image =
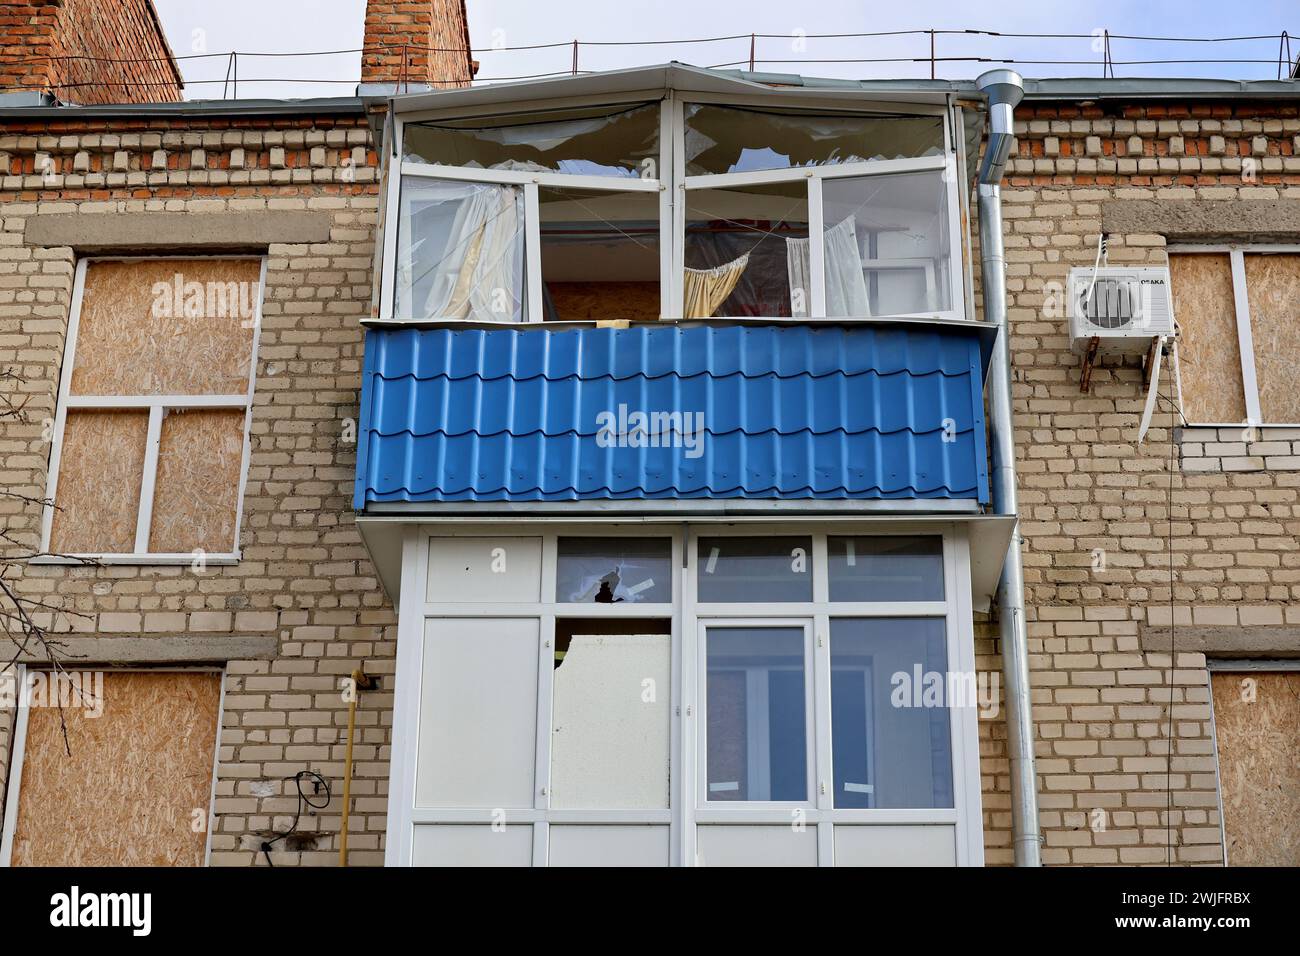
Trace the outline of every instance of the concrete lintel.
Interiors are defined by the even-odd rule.
[[[327,242],[330,235],[331,218],[328,212],[303,210],[248,210],[209,213],[159,212],[78,214],[64,213],[31,216],[26,223],[23,242],[28,246],[70,247],[84,253],[146,250],[173,253],[206,249],[259,249],[274,244],[303,244]]]
[[[88,665],[130,664],[205,664],[222,663],[233,660],[272,659],[278,652],[278,638],[273,635],[238,636],[228,635],[197,636],[193,635],[99,637],[75,635],[52,636],[56,655],[62,666],[76,669]],[[45,653],[29,651],[17,657],[18,662],[32,664],[48,663]]]
[[[1276,202],[1260,200],[1189,200],[1107,200],[1102,203],[1102,230],[1111,234],[1163,234],[1172,241],[1183,239],[1230,239],[1234,241],[1253,239],[1293,239],[1300,231],[1300,202]]]
[[[1204,626],[1180,625],[1174,629],[1174,648],[1181,653],[1203,653],[1210,656],[1229,658],[1279,658],[1300,657],[1300,626],[1240,626],[1236,625]],[[1150,653],[1168,653],[1171,645],[1170,628],[1166,626],[1154,626],[1142,625],[1139,630],[1139,642],[1143,651]]]

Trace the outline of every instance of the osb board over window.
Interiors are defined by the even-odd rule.
[[[1300,672],[1217,672],[1212,675],[1213,705],[1228,865],[1300,866]]]
[[[259,294],[260,261],[255,259],[160,259],[129,261],[90,261],[86,268],[70,392],[77,395],[242,394],[248,391],[254,322]]]
[[[1179,352],[1184,415],[1191,424],[1221,424],[1245,422],[1246,413],[1230,259],[1227,254],[1197,254],[1169,255],[1175,317],[1180,325]]]
[[[169,410],[162,421],[149,544],[152,553],[182,553],[202,549],[207,552],[224,553],[236,550],[235,532],[238,492],[242,468],[245,415],[243,410]]]
[[[1262,418],[1266,424],[1300,424],[1300,328],[1297,321],[1300,316],[1300,254],[1245,255],[1244,260],[1256,372]]]
[[[220,697],[220,674],[190,672],[109,672],[104,675],[102,714],[90,717],[98,707],[79,698],[61,710],[67,725],[67,753],[57,707],[34,707],[29,710],[11,863],[20,866],[200,866],[204,860]],[[193,824],[197,818],[204,824],[197,832]],[[94,682],[86,681],[80,686],[90,690]]]
[[[56,508],[53,515],[50,550],[55,553],[130,553],[134,550],[148,427],[147,411],[70,411],[66,417],[59,465]]]

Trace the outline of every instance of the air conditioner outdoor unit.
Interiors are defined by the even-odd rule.
[[[1073,350],[1077,353],[1088,352],[1095,337],[1098,353],[1143,353],[1150,348],[1152,338],[1174,335],[1174,321],[1168,269],[1147,267],[1079,267],[1070,270],[1066,292],[1067,308]]]

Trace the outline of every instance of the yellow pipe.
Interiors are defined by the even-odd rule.
[[[350,792],[353,762],[353,749],[357,702],[362,678],[364,673],[360,667],[351,673],[351,699],[349,703],[348,725],[346,743],[342,816],[339,845],[339,866],[348,867],[348,832],[351,802]]]

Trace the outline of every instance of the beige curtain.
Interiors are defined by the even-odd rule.
[[[697,269],[685,268],[684,273],[684,305],[683,314],[685,318],[709,318],[734,290],[748,263],[748,253],[735,260],[710,269]]]

